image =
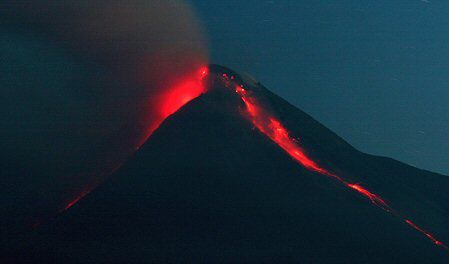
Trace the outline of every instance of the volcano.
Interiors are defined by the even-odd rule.
[[[257,81],[220,66],[211,64],[203,81],[207,91],[182,107],[166,119],[140,149],[104,183],[54,219],[34,229],[26,239],[32,242],[21,247],[29,258],[56,261],[80,262],[93,261],[146,262],[163,261],[171,262],[296,261],[302,263],[449,263],[449,252],[445,243],[449,243],[449,177],[415,168],[392,159],[365,154],[357,150],[337,135],[305,113],[271,92]]]

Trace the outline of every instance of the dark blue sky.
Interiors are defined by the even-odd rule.
[[[225,65],[254,76],[270,89],[311,115],[361,150],[373,154],[391,157],[419,167],[449,175],[449,1],[416,0],[402,1],[369,1],[351,0],[347,1],[227,0],[191,0],[203,21],[209,36],[213,62]]]

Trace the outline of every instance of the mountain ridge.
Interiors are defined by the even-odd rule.
[[[36,241],[46,241],[48,245],[34,247],[33,251],[55,254],[63,260],[73,251],[82,252],[75,260],[98,259],[124,260],[132,253],[146,260],[221,260],[225,261],[244,260],[304,260],[314,262],[382,262],[427,260],[432,259],[433,263],[444,263],[448,255],[400,220],[380,210],[355,193],[347,190],[337,182],[302,167],[242,116],[241,109],[244,104],[230,94],[220,76],[223,72],[212,68],[211,72],[218,77],[212,83],[214,89],[193,100],[163,122],[141,149],[108,181],[68,211],[38,231]],[[269,94],[264,95],[276,115],[294,136],[300,135],[308,154],[336,172],[351,176],[371,187],[408,213],[444,238],[449,236],[444,230],[447,225],[448,208],[444,207],[447,196],[435,190],[447,190],[444,178],[420,187],[427,181],[420,178],[439,178],[396,161],[387,160],[359,152],[337,135],[306,114],[258,84],[257,90]],[[68,234],[74,241],[56,242]],[[224,68],[223,71],[237,79],[237,74]],[[103,252],[95,252],[94,244],[103,248]],[[137,244],[129,242],[134,238],[143,243]],[[421,212],[431,213],[419,218]],[[106,242],[110,232],[112,241]],[[88,245],[82,245],[83,237]],[[123,241],[128,241],[134,248]]]

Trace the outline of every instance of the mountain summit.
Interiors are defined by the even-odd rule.
[[[90,261],[169,261],[297,261],[303,263],[448,263],[449,253],[444,243],[449,241],[449,178],[413,167],[391,159],[362,153],[308,115],[274,94],[256,81],[221,66],[211,64],[203,81],[208,91],[191,101],[167,118],[141,148],[107,181],[71,208],[52,221],[37,228],[32,235],[33,243],[24,247],[30,254],[46,260],[83,262]]]

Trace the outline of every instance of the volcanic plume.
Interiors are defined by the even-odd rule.
[[[183,0],[163,1],[156,0],[104,1],[15,1],[6,0],[0,2],[0,46],[2,50],[0,64],[0,85],[2,89],[1,120],[3,127],[0,137],[2,165],[1,169],[0,206],[2,215],[10,215],[11,218],[0,220],[1,225],[13,230],[28,223],[31,216],[36,217],[32,224],[72,205],[105,179],[139,148],[166,117],[189,100],[201,93],[199,69],[208,63],[208,50],[201,26],[192,7]]]
[[[449,240],[448,225],[448,180],[444,176],[420,170],[391,159],[364,154],[352,148],[349,144],[309,116],[272,93],[259,83],[246,81],[244,77],[224,67],[212,65],[207,69],[202,69],[199,74],[206,91],[181,107],[162,107],[168,116],[135,155],[105,183],[56,218],[25,236],[31,244],[17,247],[44,259],[50,257],[57,260],[90,261],[294,261],[317,263],[364,263],[416,262],[446,263],[449,256],[444,242]]]

